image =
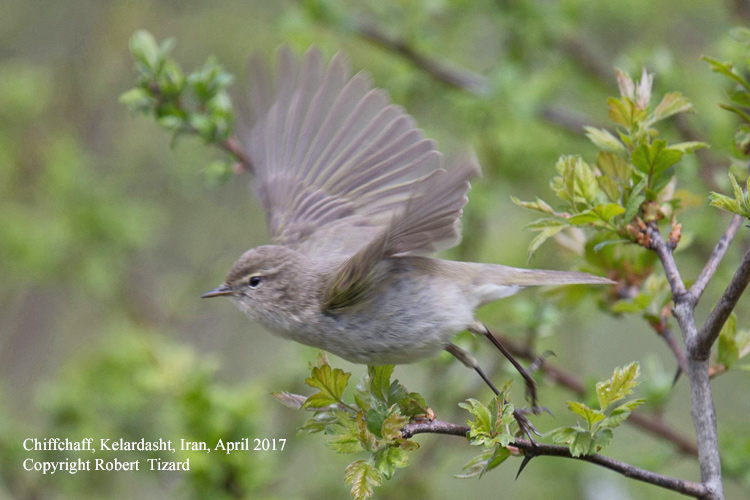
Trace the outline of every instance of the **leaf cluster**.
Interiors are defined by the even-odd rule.
[[[513,414],[515,408],[512,404],[505,402],[508,389],[507,384],[501,394],[494,396],[487,406],[477,400],[472,398],[458,405],[470,413],[475,419],[466,421],[470,428],[469,436],[470,445],[483,447],[482,453],[470,460],[463,468],[464,472],[456,477],[462,478],[479,477],[503,463],[511,454],[508,445],[514,440],[513,436],[509,431],[510,427],[515,421]]]
[[[668,92],[654,108],[650,107],[653,76],[644,71],[638,84],[624,71],[617,72],[620,97],[608,99],[609,116],[615,126],[615,131],[586,127],[586,135],[599,151],[593,165],[577,155],[560,157],[555,167],[558,175],[549,184],[559,200],[555,207],[539,198],[531,202],[512,199],[517,205],[544,213],[545,217],[528,224],[528,228],[539,232],[528,247],[532,255],[547,239],[568,228],[594,228],[600,240],[595,249],[597,251],[605,246],[629,242],[644,243],[638,223],[672,218],[679,201],[674,195],[671,183],[677,163],[686,155],[707,145],[699,142],[686,142],[671,144],[659,137],[659,131],[653,126],[673,115],[691,110],[692,104],[678,92]]]
[[[392,477],[396,469],[406,467],[409,460],[406,452],[419,448],[417,443],[403,437],[401,430],[412,418],[429,418],[431,412],[421,394],[410,392],[396,380],[391,380],[394,367],[390,365],[380,366],[369,366],[366,376],[353,392],[353,404],[345,402],[344,395],[351,375],[338,368],[331,368],[325,355],[321,354],[316,363],[310,366],[311,373],[305,382],[318,391],[301,401],[286,393],[273,393],[286,406],[315,411],[313,416],[299,430],[306,433],[322,432],[329,436],[328,447],[342,454],[365,452],[369,454],[369,458],[354,461],[346,468],[345,479],[351,490],[352,497],[359,500],[372,497],[373,489]]]
[[[633,399],[617,406],[613,405],[633,393],[632,389],[638,384],[636,380],[641,369],[636,361],[624,367],[616,369],[610,379],[596,384],[596,392],[599,408],[595,409],[579,402],[568,402],[568,409],[583,419],[584,425],[579,424],[552,430],[549,434],[555,442],[569,445],[571,454],[575,457],[597,453],[611,442],[613,435],[613,429],[617,427],[629,416],[633,409],[646,401],[642,399]]]
[[[167,39],[159,45],[151,34],[144,30],[138,30],[130,39],[129,47],[137,75],[136,86],[120,95],[120,102],[134,112],[152,116],[160,126],[172,133],[173,142],[182,135],[198,135],[207,143],[219,144],[227,140],[232,133],[234,118],[232,103],[227,90],[234,80],[233,76],[224,70],[214,57],[208,58],[202,67],[188,74],[184,73],[177,61],[169,56],[174,46],[174,39]],[[226,163],[216,162],[211,164],[206,173],[209,179],[217,183],[229,177],[230,169]]]

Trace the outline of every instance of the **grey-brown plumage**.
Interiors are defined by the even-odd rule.
[[[475,326],[474,310],[482,305],[514,293],[527,286],[581,283],[602,284],[610,280],[583,273],[518,269],[499,265],[446,261],[422,256],[456,245],[460,239],[460,219],[471,179],[480,173],[475,160],[470,157],[445,170],[441,155],[402,109],[390,103],[384,91],[372,88],[370,77],[361,72],[352,77],[345,57],[338,53],[326,69],[319,52],[311,49],[300,63],[287,48],[280,53],[278,82],[272,84],[263,63],[254,60],[252,105],[257,119],[245,138],[245,149],[255,168],[254,190],[267,212],[269,230],[274,244],[249,250],[234,264],[222,286],[204,296],[228,295],[246,314],[278,335],[331,352],[351,361],[370,364],[401,364],[428,357],[449,347],[452,335]]]

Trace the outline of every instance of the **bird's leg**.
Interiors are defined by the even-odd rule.
[[[490,331],[482,322],[477,322],[469,328],[470,332],[483,335],[494,344],[516,369],[526,382],[526,396],[530,400],[532,413],[538,414],[543,410],[537,406],[537,400],[536,383],[530,374],[514,357]]]
[[[454,344],[448,344],[444,349],[460,361],[467,367],[475,370],[479,375],[491,389],[495,395],[500,395],[500,392],[478,364],[477,360],[468,352]],[[539,435],[537,430],[520,409],[514,409],[514,417],[522,433],[526,435],[533,444],[535,441],[531,434],[533,432]],[[508,403],[503,397],[503,404]]]

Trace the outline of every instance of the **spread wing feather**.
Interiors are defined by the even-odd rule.
[[[325,68],[320,51],[312,48],[300,62],[287,47],[279,55],[278,82],[272,84],[267,67],[256,57],[251,64],[253,87],[251,94],[256,121],[245,137],[246,149],[255,166],[254,188],[268,215],[269,230],[275,242],[312,255],[336,254],[344,258],[352,256],[384,230],[389,234],[383,251],[387,254],[425,253],[455,245],[461,236],[458,222],[468,186],[467,179],[478,171],[461,167],[446,172],[434,142],[425,138],[410,116],[399,107],[391,104],[385,91],[372,88],[371,78],[363,72],[351,77],[347,58],[339,52]]]
[[[349,306],[361,299],[377,281],[376,266],[384,257],[432,252],[455,245],[460,239],[460,218],[471,178],[480,172],[475,161],[466,161],[449,170],[442,169],[442,157],[433,141],[425,139],[412,118],[399,107],[391,104],[385,91],[372,88],[371,78],[363,72],[351,77],[347,58],[339,52],[325,69],[319,50],[311,49],[302,61],[298,61],[287,47],[279,55],[278,82],[274,85],[264,64],[256,57],[251,64],[253,87],[251,94],[256,121],[245,137],[245,146],[255,168],[254,189],[267,212],[269,229],[275,243],[288,246],[314,257],[324,257],[337,263],[323,307],[333,309]]]

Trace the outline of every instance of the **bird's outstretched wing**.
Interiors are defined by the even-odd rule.
[[[386,93],[379,89],[373,89],[370,77],[363,72],[351,77],[346,57],[339,52],[326,68],[318,49],[309,49],[303,61],[298,61],[287,47],[280,51],[278,79],[275,84],[270,81],[270,73],[258,57],[252,61],[253,105],[256,121],[245,137],[245,147],[255,169],[254,188],[267,213],[269,229],[275,243],[291,247],[309,255],[334,257],[343,264],[332,283],[333,295],[344,293],[356,284],[362,285],[373,264],[384,256],[434,252],[457,244],[460,239],[459,221],[469,187],[468,179],[479,173],[476,162],[466,161],[448,170],[441,168],[442,156],[415,126],[414,120],[399,107],[391,104]]]

